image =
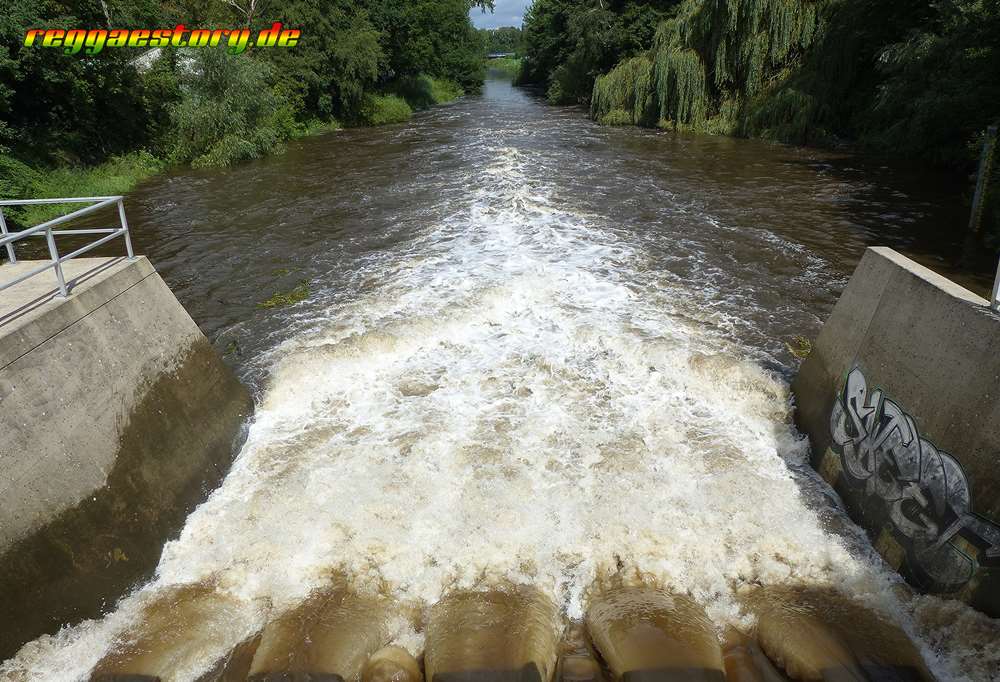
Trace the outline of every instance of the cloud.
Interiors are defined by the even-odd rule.
[[[474,24],[478,28],[497,28],[505,26],[512,26],[521,27],[524,14],[532,0],[495,0],[495,10],[492,14],[476,8],[470,11],[470,15]]]

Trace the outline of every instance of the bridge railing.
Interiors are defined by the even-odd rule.
[[[130,261],[135,259],[123,203],[123,196],[106,196],[102,197],[83,197],[17,200],[0,200],[0,246],[5,247],[10,264],[18,262],[13,244],[23,239],[37,237],[46,239],[50,258],[49,262],[23,273],[9,281],[0,281],[0,292],[50,269],[55,270],[60,296],[65,297],[69,294],[63,271],[63,264],[107,242],[120,237],[124,239],[127,256]],[[86,203],[90,205],[24,230],[9,233],[3,213],[3,207],[66,203]],[[56,226],[100,210],[117,203],[120,227],[102,228],[53,230]],[[106,235],[65,255],[60,254],[56,244],[56,236]]]

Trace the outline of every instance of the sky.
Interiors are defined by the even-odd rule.
[[[485,13],[477,7],[469,13],[476,28],[496,28],[506,26],[512,26],[521,27],[524,13],[533,0],[495,0],[495,13]]]

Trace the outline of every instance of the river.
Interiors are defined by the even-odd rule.
[[[997,624],[958,603],[910,595],[838,508],[832,492],[808,466],[808,445],[792,424],[788,384],[797,366],[798,337],[815,337],[867,244],[888,244],[981,291],[990,285],[987,273],[961,270],[933,254],[957,254],[963,217],[947,181],[835,154],[752,141],[596,126],[577,108],[554,108],[501,80],[488,80],[483,95],[418,115],[409,125],[350,130],[294,142],[285,154],[223,171],[184,171],[155,178],[130,195],[127,204],[138,252],[146,253],[217,348],[257,392],[258,409],[246,443],[224,482],[189,518],[179,537],[166,544],[155,578],[102,617],[32,642],[0,669],[10,679],[72,679],[87,673],[119,633],[134,627],[144,606],[176,584],[199,584],[233,599],[231,624],[177,661],[177,679],[191,679],[267,617],[299,603],[335,571],[413,605],[431,604],[450,588],[507,581],[531,583],[552,596],[568,619],[580,618],[589,584],[610,571],[640,572],[696,599],[720,627],[741,621],[736,595],[747,585],[795,583],[836,586],[892,616],[917,640],[940,679],[986,680],[1000,665]],[[423,635],[401,617],[395,640],[418,654]]]

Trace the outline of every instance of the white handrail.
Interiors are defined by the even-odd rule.
[[[15,200],[0,200],[0,245],[6,248],[9,262],[17,263],[14,242],[30,237],[46,237],[51,261],[0,284],[0,292],[49,269],[55,270],[60,296],[67,297],[69,293],[64,277],[62,264],[107,242],[118,237],[124,238],[128,260],[135,260],[123,203],[123,195],[102,197],[81,197]],[[3,213],[3,207],[62,203],[88,203],[93,204],[18,232],[9,232]],[[52,230],[53,227],[112,205],[117,204],[120,223],[119,228],[98,228],[71,230]],[[101,234],[105,236],[66,255],[60,255],[56,246],[55,237],[67,235],[87,235]]]
[[[997,272],[992,292],[991,301],[991,309],[997,312],[1000,312],[1000,262],[998,262]]]

